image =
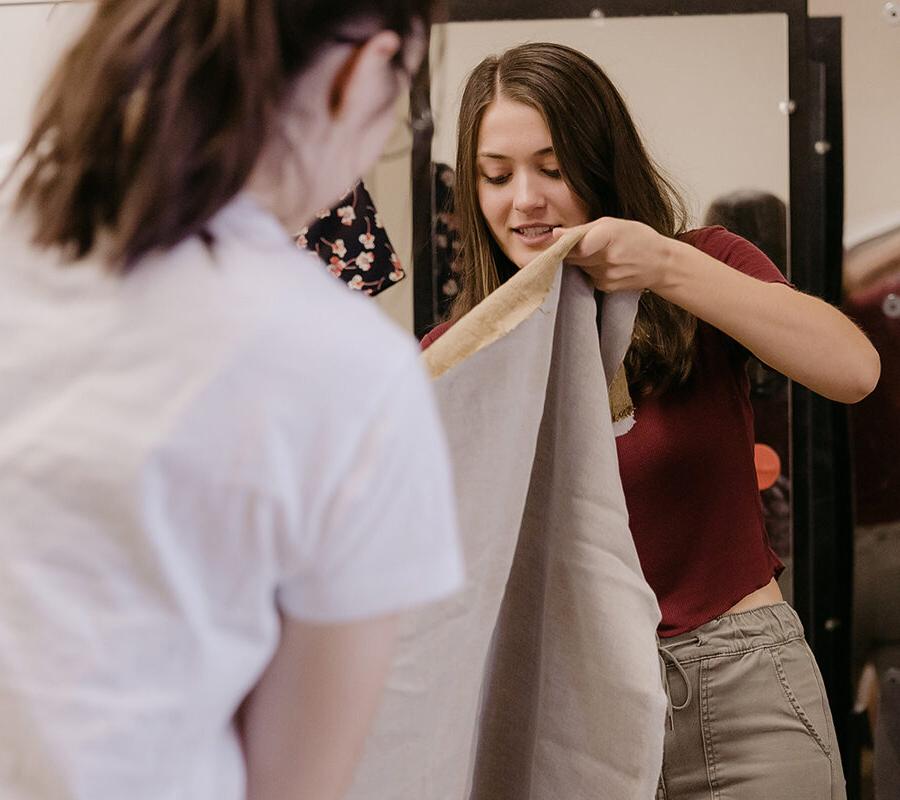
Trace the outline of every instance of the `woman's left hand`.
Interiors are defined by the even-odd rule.
[[[583,239],[570,252],[565,261],[580,267],[590,276],[597,289],[608,292],[627,290],[658,290],[665,285],[667,271],[672,258],[672,241],[643,223],[611,217],[603,217],[579,227],[587,229]],[[574,228],[558,228],[553,231],[554,238],[558,238]]]

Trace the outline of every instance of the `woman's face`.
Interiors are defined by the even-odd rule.
[[[504,253],[520,269],[552,243],[552,228],[569,227],[589,222],[589,217],[585,206],[563,179],[554,153],[549,129],[540,113],[530,106],[499,96],[485,111],[480,126],[477,151],[478,197],[481,210],[496,241]]]

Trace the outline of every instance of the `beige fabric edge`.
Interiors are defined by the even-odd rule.
[[[530,316],[544,301],[553,284],[559,264],[583,237],[587,229],[582,228],[569,232],[540,254],[501,287],[486,298],[461,319],[423,353],[423,360],[432,378],[436,379],[466,359],[509,333]],[[634,407],[629,391],[624,365],[619,364],[614,377],[609,385],[609,399],[611,415],[616,436],[629,431],[634,421]]]
[[[501,287],[486,298],[463,317],[423,353],[423,360],[432,378],[436,379],[470,356],[509,333],[530,316],[544,301],[553,284],[559,264],[586,233],[583,228],[568,233],[536,257]]]

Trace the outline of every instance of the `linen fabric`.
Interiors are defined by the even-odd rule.
[[[655,633],[659,615],[654,595],[644,580],[630,534],[617,466],[607,388],[623,357],[637,306],[637,295],[603,317],[609,336],[621,348],[606,361],[597,342],[595,294],[583,274],[558,263],[579,236],[568,236],[538,258],[466,316],[426,352],[451,450],[468,579],[463,593],[411,615],[402,634],[398,660],[350,798],[360,800],[652,800],[661,766],[666,699],[660,682]]]
[[[674,707],[673,723],[666,732],[665,758],[657,796],[658,800],[710,800],[714,798],[765,798],[769,800],[847,800],[840,755],[832,719],[821,676],[806,641],[799,618],[789,604],[781,603],[717,618],[690,632],[665,640],[661,652]]]
[[[754,462],[754,426],[746,364],[748,352],[735,341],[704,321],[698,321],[695,360],[692,375],[684,386],[672,388],[661,395],[634,398],[637,426],[616,440],[631,529],[645,574],[659,601],[662,614],[659,636],[670,637],[693,629],[724,613],[747,595],[767,584],[784,569],[767,539]],[[718,226],[689,232],[684,241],[734,269],[764,282],[788,283],[776,267],[756,246]]]
[[[4,203],[0,216],[0,549],[0,797],[11,800],[239,800],[244,797],[244,759],[233,719],[238,706],[256,683],[278,645],[280,612],[308,621],[335,622],[388,613],[453,592],[463,581],[446,445],[415,343],[383,318],[373,305],[337,282],[246,194],[226,207],[210,224],[212,246],[192,238],[165,254],[149,256],[123,277],[108,273],[98,257],[73,266],[29,245],[27,224]],[[371,345],[366,359],[360,359],[346,341],[364,340]]]

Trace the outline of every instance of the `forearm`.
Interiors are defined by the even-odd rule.
[[[270,665],[244,706],[242,724],[248,776],[247,800],[337,800],[344,795],[364,743],[365,736],[379,700],[393,650],[397,620],[392,616],[350,623],[318,626],[285,619],[281,643]]]
[[[838,310],[819,299],[796,291],[784,285],[763,282],[734,270],[684,242],[672,241],[663,280],[655,290],[658,294],[726,333],[775,370],[830,399],[846,403],[858,402],[873,389],[880,373],[879,355],[856,325]]]

